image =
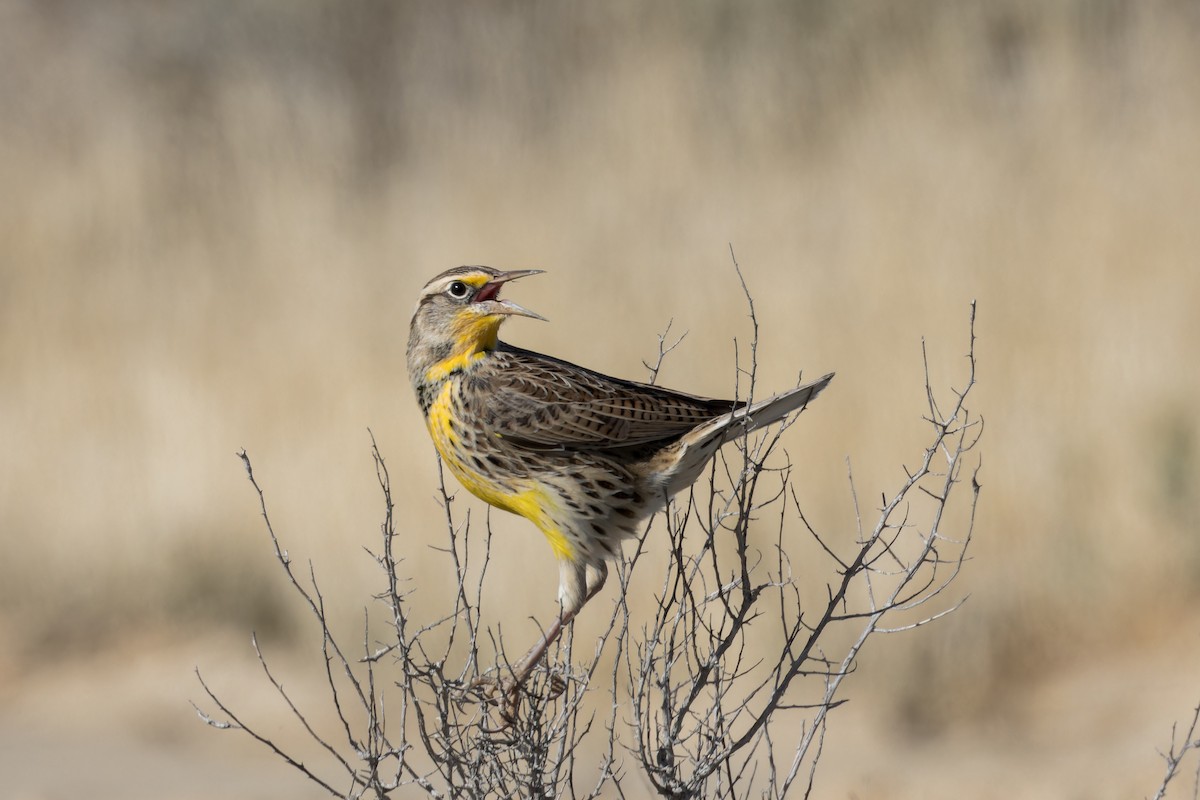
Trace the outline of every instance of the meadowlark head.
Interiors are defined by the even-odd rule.
[[[462,266],[445,271],[428,282],[421,292],[411,321],[407,355],[409,374],[415,385],[435,380],[469,364],[472,360],[495,348],[500,324],[510,316],[522,316],[545,320],[542,316],[513,302],[498,297],[501,288],[508,281],[541,273],[543,270],[525,270],[501,271],[482,266]]]

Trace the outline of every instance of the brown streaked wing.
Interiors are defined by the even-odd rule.
[[[494,353],[496,369],[490,372],[485,426],[512,444],[535,449],[557,448],[584,449],[629,447],[679,437],[697,425],[733,410],[735,402],[703,398],[606,376],[567,362],[503,344]]]

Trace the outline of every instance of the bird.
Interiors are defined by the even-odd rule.
[[[526,518],[545,535],[559,563],[558,615],[524,657],[511,667],[511,688],[521,686],[562,631],[605,584],[608,561],[618,557],[621,541],[637,536],[641,523],[665,506],[670,496],[691,485],[723,444],[749,430],[774,423],[807,406],[832,380],[834,373],[753,404],[697,396],[603,374],[569,362],[499,341],[499,327],[511,317],[546,318],[498,295],[506,283],[544,272],[535,268],[503,271],[484,266],[459,266],[438,274],[422,288],[411,321],[406,355],[408,373],[430,435],[444,465],[466,489],[490,505]]]

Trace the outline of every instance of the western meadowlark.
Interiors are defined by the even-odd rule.
[[[559,616],[513,671],[513,680],[520,686],[561,630],[603,586],[607,573],[606,559],[616,557],[621,540],[635,536],[640,522],[664,506],[668,497],[692,484],[724,441],[744,430],[770,424],[803,407],[828,385],[834,374],[750,406],[734,401],[703,398],[609,376],[498,341],[498,328],[508,316],[543,317],[497,295],[505,282],[542,272],[538,270],[498,271],[481,265],[449,269],[425,284],[411,322],[407,353],[408,372],[434,444],[443,461],[464,487],[487,503],[529,519],[546,536],[560,563]]]

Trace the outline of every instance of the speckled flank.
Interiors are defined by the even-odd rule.
[[[559,508],[552,494],[539,486],[537,481],[512,469],[503,469],[511,460],[503,457],[498,448],[486,446],[487,440],[477,436],[474,427],[462,423],[461,382],[456,380],[446,380],[429,410],[427,422],[434,444],[446,465],[464,487],[476,496],[494,506],[529,519],[544,533],[558,558],[572,560],[577,559],[577,552],[570,538],[563,533],[561,524],[555,519]]]

